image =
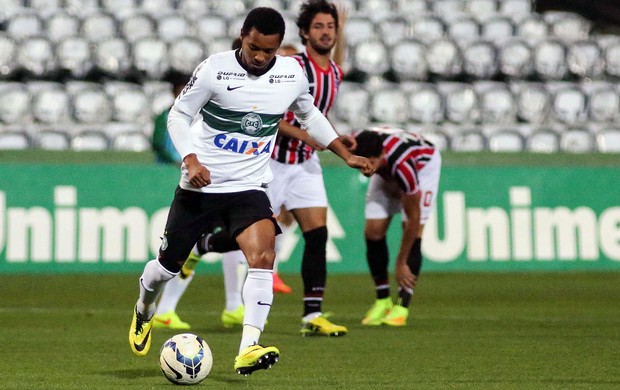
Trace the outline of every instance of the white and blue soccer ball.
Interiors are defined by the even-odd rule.
[[[160,352],[160,367],[165,377],[170,381],[176,384],[185,385],[190,385],[199,383],[206,378],[211,370],[213,362],[211,350],[206,342],[197,335],[189,333],[185,333],[175,335],[166,341],[163,345]]]

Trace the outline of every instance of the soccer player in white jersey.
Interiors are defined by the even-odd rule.
[[[363,319],[362,324],[371,326],[376,325],[405,326],[408,318],[411,299],[419,277],[422,263],[421,245],[423,228],[432,210],[437,195],[441,166],[441,157],[438,149],[430,142],[419,135],[401,130],[387,127],[367,130],[356,135],[357,144],[356,153],[369,158],[376,169],[376,174],[371,177],[366,196],[365,216],[366,220],[364,232],[367,249],[367,261],[376,287],[376,300]],[[386,234],[393,216],[400,211],[403,217],[402,236],[399,250],[396,258],[395,273],[398,286],[398,297],[394,305],[390,296],[388,272],[389,255]]]
[[[358,169],[365,175],[372,175],[373,169],[368,159],[351,154],[340,140],[328,121],[313,104],[313,98],[308,92],[308,81],[295,59],[275,56],[284,36],[285,24],[281,15],[274,9],[259,6],[248,13],[241,30],[242,49],[212,55],[197,67],[189,83],[176,100],[169,114],[168,127],[172,139],[183,160],[181,179],[172,202],[158,256],[146,264],[139,281],[139,297],[134,308],[129,334],[130,347],[137,356],[145,356],[149,351],[152,339],[152,318],[156,308],[156,300],[167,282],[178,274],[188,254],[200,236],[217,226],[224,226],[229,233],[228,247],[221,250],[241,249],[249,265],[243,292],[245,307],[244,323],[238,355],[235,359],[234,368],[237,373],[247,375],[254,371],[271,367],[278,359],[280,352],[276,347],[258,344],[273,301],[272,270],[275,255],[274,244],[278,228],[265,191],[272,178],[269,162],[279,121],[287,110],[292,109],[305,126],[312,137],[342,158],[349,166]],[[192,123],[195,116],[200,113],[203,120]]]

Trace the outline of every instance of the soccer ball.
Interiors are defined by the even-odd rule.
[[[160,367],[165,377],[170,381],[176,384],[186,385],[190,385],[199,383],[206,378],[212,367],[213,361],[211,351],[207,343],[201,338],[196,335],[189,333],[184,333],[175,335],[166,341],[163,345],[160,352]]]

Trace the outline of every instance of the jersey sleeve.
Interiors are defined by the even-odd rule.
[[[418,175],[417,171],[414,166],[415,163],[410,160],[404,160],[396,165],[392,171],[392,173],[399,185],[406,195],[412,195],[416,193],[420,190],[419,183]]]
[[[211,80],[211,69],[208,58],[195,69],[190,80],[183,90],[175,100],[174,106],[175,110],[193,118],[210,99],[212,95]]]

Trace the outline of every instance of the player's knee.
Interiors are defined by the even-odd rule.
[[[269,269],[273,269],[273,266],[275,258],[275,251],[271,249],[267,249],[259,252],[248,254],[246,256],[247,261],[250,268]]]

